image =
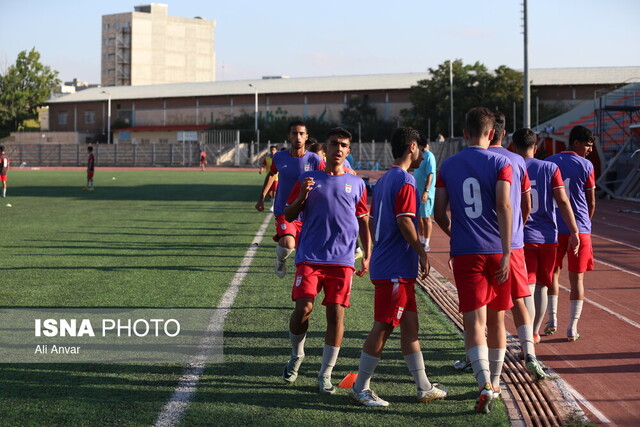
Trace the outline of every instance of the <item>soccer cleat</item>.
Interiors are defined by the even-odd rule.
[[[527,370],[534,378],[535,382],[541,381],[546,379],[548,377],[544,371],[535,356],[529,354],[526,358],[526,363],[525,365]]]
[[[276,258],[275,267],[275,273],[279,278],[283,278],[286,274],[286,260],[279,261],[281,260],[277,259]]]
[[[569,330],[568,332],[567,330],[567,339],[569,342],[573,342],[578,340],[580,337],[580,335],[576,332],[578,331],[573,331]]]
[[[350,397],[355,401],[365,406],[374,407],[385,407],[389,406],[389,403],[379,397],[370,389],[365,389],[357,393],[352,387],[349,391]]]
[[[424,252],[429,252],[430,250],[430,245],[426,243],[423,243],[422,245],[424,250],[426,251]]]
[[[498,387],[493,387],[493,399],[495,400],[500,398],[501,396],[501,389]]]
[[[269,210],[270,212],[274,212],[274,206],[272,205]]]
[[[334,394],[336,390],[334,386],[333,386],[331,382],[331,378],[327,376],[321,376],[323,377],[318,377],[318,383],[319,393],[332,394]]]
[[[533,334],[533,340],[534,344],[539,344],[541,342],[541,338],[539,334]]]
[[[475,411],[481,413],[485,414],[491,412],[491,403],[494,397],[494,389],[490,383],[486,383],[481,389],[480,395],[477,400],[475,406]]]
[[[557,328],[556,322],[548,321],[545,328],[544,333],[546,335],[552,335],[556,332]]]
[[[431,390],[425,391],[419,390],[417,393],[417,401],[426,403],[435,400],[441,399],[445,399],[448,393],[447,390],[438,388],[436,384],[432,384]]]
[[[292,356],[285,366],[284,368],[282,377],[285,382],[291,383],[295,382],[298,376],[298,371],[301,364],[305,356],[297,357]]]
[[[467,373],[472,373],[473,371],[471,362],[467,361],[466,358],[454,362],[453,366],[456,370],[460,370]]]

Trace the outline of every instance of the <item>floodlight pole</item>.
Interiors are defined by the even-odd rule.
[[[450,92],[450,138],[454,138],[454,111],[453,90],[453,76],[452,65],[453,61],[449,60],[449,70]]]
[[[523,23],[524,45],[524,86],[523,127],[529,128],[531,123],[530,98],[529,64],[528,61],[528,19],[527,0],[523,0]]]
[[[110,92],[104,91],[102,91],[103,94],[107,94],[108,98],[107,113],[107,135],[108,139],[106,143],[111,144],[111,96]]]

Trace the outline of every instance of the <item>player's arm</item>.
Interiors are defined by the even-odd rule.
[[[531,212],[532,201],[531,198],[531,185],[527,170],[526,169],[521,183],[521,209],[523,224],[527,222],[528,219]]]
[[[309,192],[313,189],[314,181],[312,177],[307,177],[302,181],[297,181],[290,194],[285,209],[285,219],[290,222],[296,220],[303,208]]]
[[[359,231],[359,235],[361,243],[363,247],[363,257],[361,261],[361,269],[355,273],[361,277],[368,271],[370,263],[371,251],[371,236],[370,223],[368,214],[358,218]]]
[[[580,243],[579,236],[579,231],[570,202],[563,187],[555,187],[553,190],[553,196],[563,219],[567,225],[570,231],[569,246],[576,256],[578,253]]]
[[[436,187],[436,192],[434,210],[434,218],[436,222],[443,231],[443,232],[449,236],[451,235],[450,224],[450,219],[447,213],[448,199],[448,193],[446,187]]]
[[[433,179],[433,173],[429,173],[427,176],[425,187],[426,188],[422,189],[421,200],[422,203],[426,203],[429,194],[428,193],[432,183]]]
[[[585,187],[585,195],[588,209],[589,219],[591,220],[595,212],[596,200],[596,193],[595,195],[596,186],[594,170],[592,169],[586,182]]]
[[[500,263],[500,268],[495,276],[498,283],[503,283],[508,279],[509,273],[511,249],[512,219],[513,220],[511,203],[510,202],[510,190],[511,182],[504,180],[499,180],[496,185],[496,210],[503,254]]]
[[[427,278],[430,268],[427,254],[419,240],[412,216],[403,215],[396,218],[397,225],[403,237],[414,251],[418,252],[421,270],[421,278]]]

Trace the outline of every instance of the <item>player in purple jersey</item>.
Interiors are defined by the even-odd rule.
[[[569,278],[571,287],[569,324],[567,326],[567,341],[576,341],[580,336],[577,330],[577,325],[581,314],[584,296],[584,273],[593,269],[594,260],[591,239],[591,219],[595,211],[595,180],[593,164],[585,158],[592,151],[595,138],[593,132],[583,126],[575,126],[571,131],[569,137],[569,149],[545,159],[558,165],[565,183],[565,187],[579,231],[580,245],[577,256],[568,251],[569,231],[567,225],[562,219],[558,217],[558,246],[552,287],[548,292],[548,309],[549,319],[545,330],[545,334],[554,334],[557,328],[557,310],[559,287],[559,273],[565,253],[567,254]]]
[[[401,325],[401,348],[405,361],[417,387],[417,401],[424,402],[445,398],[447,393],[430,383],[425,370],[424,360],[418,337],[419,328],[414,286],[420,265],[423,279],[428,273],[429,267],[427,255],[419,240],[417,232],[417,206],[419,201],[414,177],[406,171],[409,167],[418,165],[422,157],[421,141],[419,132],[409,127],[395,129],[390,142],[395,164],[376,183],[371,212],[373,220],[370,224],[374,240],[370,277],[375,286],[374,324],[363,346],[357,378],[350,392],[352,399],[366,406],[388,406],[388,402],[378,397],[370,388],[369,384],[388,338],[396,326]]]
[[[264,200],[278,174],[278,184],[274,205],[274,212],[276,223],[276,235],[273,240],[277,241],[276,251],[275,274],[282,279],[286,273],[286,261],[296,247],[297,238],[301,228],[301,220],[285,221],[284,210],[287,198],[290,192],[302,172],[313,170],[320,170],[324,168],[324,163],[320,157],[314,153],[307,152],[305,146],[308,136],[306,125],[299,121],[289,123],[289,139],[291,146],[290,150],[274,153],[270,169],[266,177],[258,200],[255,207],[258,211],[264,211]]]
[[[436,185],[435,220],[444,232],[451,237],[450,245],[455,282],[459,296],[459,309],[462,313],[465,332],[465,345],[480,391],[475,410],[481,413],[489,413],[494,393],[499,395],[499,384],[506,348],[506,333],[504,323],[504,311],[513,306],[508,280],[510,269],[512,221],[510,194],[512,176],[511,164],[508,159],[487,149],[494,135],[495,114],[487,108],[473,108],[467,114],[464,135],[470,146],[444,161],[439,172]],[[451,208],[451,220],[447,213],[447,206]]]
[[[513,302],[512,313],[527,370],[537,381],[545,379],[546,375],[542,369],[535,355],[532,320],[534,313],[534,304],[531,290],[528,284],[524,250],[524,224],[530,213],[531,207],[530,182],[525,162],[521,156],[502,147],[502,141],[506,134],[506,121],[503,112],[495,111],[494,137],[490,143],[489,150],[502,155],[510,160],[512,167],[513,180],[510,192],[510,198],[513,216],[511,250],[511,264],[509,281],[510,283]]]
[[[557,241],[557,229],[554,202],[558,207],[564,221],[568,224],[571,232],[569,246],[576,256],[579,248],[579,239],[577,226],[570,203],[565,193],[563,180],[558,166],[554,163],[540,160],[533,158],[537,148],[535,132],[527,128],[516,130],[512,137],[516,152],[524,158],[530,179],[532,204],[530,216],[524,227],[525,257],[528,272],[529,286],[534,288],[534,303],[533,324],[534,342],[540,342],[539,331],[545,316],[547,307],[547,290],[552,284],[553,273],[555,264]]]
[[[295,308],[290,318],[289,326],[292,355],[284,369],[283,379],[290,384],[297,380],[299,366],[304,358],[304,344],[311,314],[317,294],[323,289],[327,323],[321,368],[318,377],[319,393],[335,393],[335,388],[331,382],[331,375],[338,356],[343,337],[345,307],[349,307],[352,277],[355,269],[354,249],[359,234],[364,248],[361,268],[356,274],[363,276],[368,269],[371,247],[365,184],[362,179],[346,172],[342,163],[350,151],[351,134],[343,128],[334,128],[328,132],[326,145],[327,163],[324,171],[312,171],[303,173],[291,191],[285,211],[286,219],[292,221],[302,213],[304,217],[304,226],[301,231],[296,258],[296,275],[292,290],[292,299],[295,303]]]

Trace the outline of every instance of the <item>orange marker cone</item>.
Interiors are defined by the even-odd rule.
[[[351,389],[356,380],[357,376],[357,373],[348,373],[342,380],[338,385],[340,388]]]

